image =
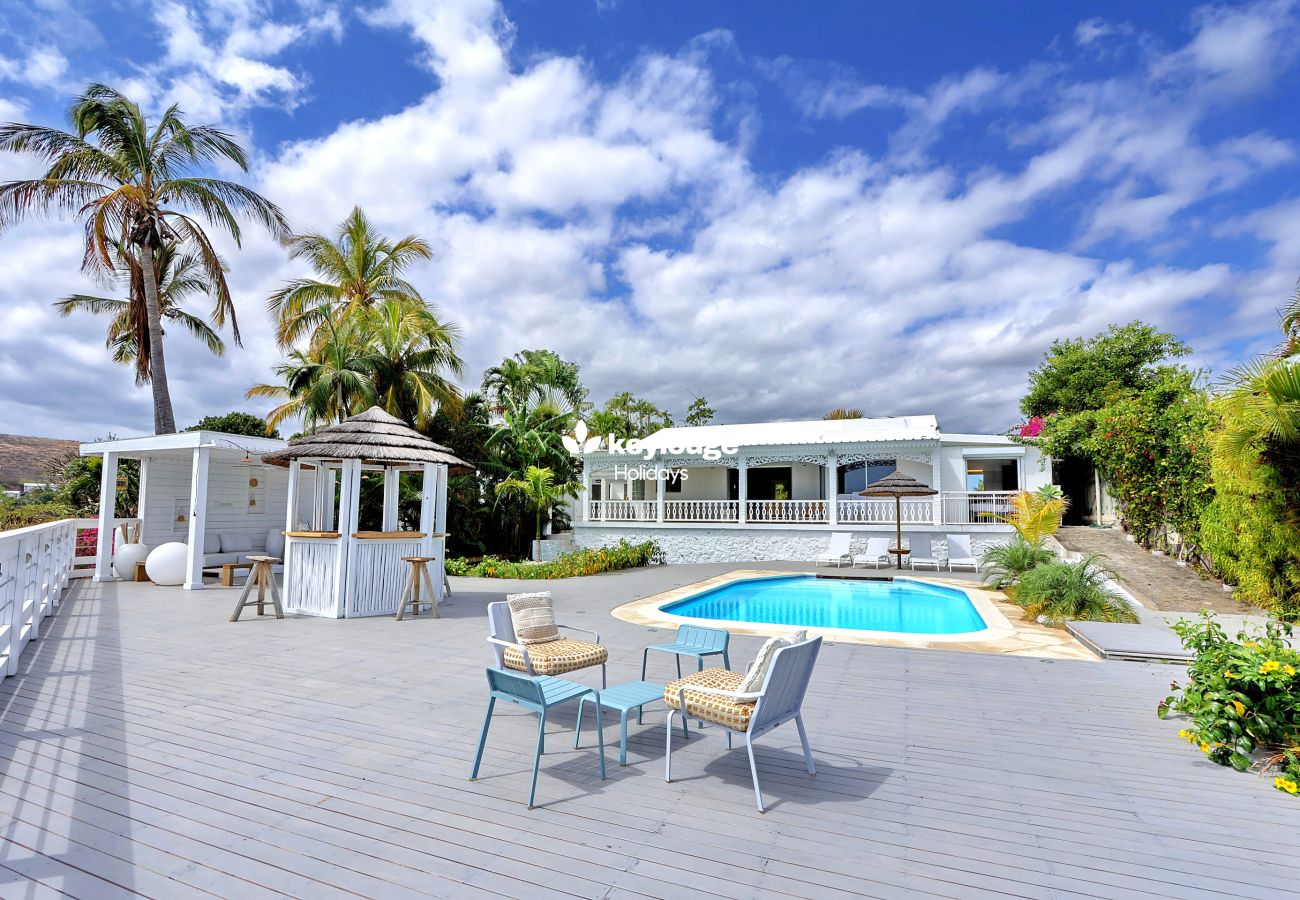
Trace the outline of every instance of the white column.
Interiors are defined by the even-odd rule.
[[[582,475],[583,492],[582,497],[582,511],[581,520],[584,524],[590,522],[590,515],[592,502],[591,495],[591,491],[592,481],[590,465],[584,464]]]
[[[381,530],[388,531],[396,531],[398,527],[398,510],[400,475],[400,470],[392,467],[385,467],[383,474],[383,506]]]
[[[339,494],[339,510],[336,530],[341,533],[337,543],[338,555],[335,570],[334,601],[336,617],[344,617],[347,611],[346,593],[351,547],[358,517],[361,465],[360,460],[350,459],[342,461],[338,488]]]
[[[139,460],[139,472],[137,498],[137,517],[140,521],[138,542],[144,542],[144,534],[143,527],[145,518],[148,477],[150,458],[144,457]]]
[[[290,461],[288,472],[287,501],[285,525],[285,531],[288,532],[296,530],[298,514],[302,468],[299,460],[295,459]]]
[[[663,523],[665,519],[665,505],[666,479],[661,475],[656,478],[656,523]]]
[[[738,456],[738,522],[742,524],[747,523],[747,467],[748,463],[747,456]]]
[[[449,468],[444,465],[438,465],[436,469],[437,485],[437,491],[435,499],[435,531],[441,533],[448,533],[447,511],[448,503],[448,490]]]
[[[941,448],[937,445],[932,452],[932,466],[931,486],[938,492],[933,498],[933,525],[943,524],[943,488],[941,482]]]
[[[103,582],[113,580],[111,565],[116,496],[116,483],[118,464],[118,455],[111,452],[105,452],[101,472],[98,536],[94,580]]]
[[[183,587],[187,590],[200,590],[204,587],[202,579],[202,566],[204,554],[204,545],[210,449],[206,447],[198,447],[193,452],[190,498],[190,518],[189,523],[186,577]]]
[[[838,480],[837,476],[838,468],[838,456],[835,449],[828,450],[825,476],[827,502],[828,524],[834,526],[838,524],[838,511],[837,494]]]

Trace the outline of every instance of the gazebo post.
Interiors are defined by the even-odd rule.
[[[359,502],[361,461],[357,459],[342,460],[339,490],[340,499],[337,529],[340,533],[338,548],[338,558],[335,570],[335,593],[334,597],[336,617],[346,617],[346,591],[348,561],[359,512]]]
[[[381,529],[385,531],[396,531],[398,526],[398,509],[400,493],[400,481],[401,469],[386,465],[383,470],[383,508]]]

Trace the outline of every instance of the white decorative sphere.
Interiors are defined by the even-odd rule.
[[[169,542],[161,545],[148,554],[145,567],[150,580],[159,585],[179,585],[184,582],[186,571],[188,548],[187,544],[180,542]]]
[[[115,574],[120,578],[127,581],[134,581],[137,564],[146,560],[150,553],[150,548],[142,543],[130,543],[117,546],[113,554],[112,564]]]

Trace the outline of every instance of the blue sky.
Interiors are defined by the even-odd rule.
[[[695,393],[707,396],[725,421],[815,417],[833,406],[858,406],[873,414],[936,413],[947,430],[1001,431],[1013,423],[1026,372],[1050,342],[1139,317],[1179,333],[1196,349],[1194,363],[1218,372],[1274,343],[1275,313],[1300,276],[1297,212],[1297,8],[1288,2],[1224,4],[597,2],[386,1],[352,6],[320,0],[72,4],[50,0],[0,9],[0,120],[59,122],[67,99],[89,80],[107,80],[153,108],[179,101],[194,121],[220,121],[239,133],[255,159],[245,180],[284,207],[295,229],[328,231],[357,203],[389,231],[427,236],[438,254],[414,279],[462,330],[472,388],[483,368],[521,347],[551,347],[580,363],[597,399],[628,389],[680,414]],[[92,287],[82,276],[76,223],[35,222],[0,234],[0,431],[77,437],[144,432],[151,422],[148,394],[106,359],[101,321],[56,318],[50,301]],[[216,360],[179,334],[168,342],[178,422],[234,408],[261,408],[241,395],[279,360],[263,310],[266,294],[302,270],[265,236],[251,233],[242,248],[227,247],[246,345]],[[0,158],[0,179],[33,174],[31,162]]]

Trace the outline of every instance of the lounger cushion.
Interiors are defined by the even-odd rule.
[[[507,595],[507,602],[516,639],[519,644],[530,645],[554,641],[562,637],[556,625],[550,592],[536,592]]]
[[[756,706],[754,700],[742,700],[690,691],[691,685],[729,691],[738,691],[745,675],[724,669],[706,669],[665,685],[664,697],[666,705],[673,709],[681,710],[681,692],[685,688],[686,715],[719,725],[737,731],[746,731]]]
[[[204,539],[204,548],[203,552],[206,554],[214,554],[219,553],[221,548],[220,537],[217,533],[205,532]]]
[[[740,686],[736,690],[745,693],[753,693],[762,690],[765,679],[776,653],[779,649],[801,643],[807,639],[806,629],[788,637],[772,637],[763,645],[755,659],[744,676]]]
[[[597,665],[603,665],[608,660],[608,652],[603,645],[563,638],[554,641],[528,645],[527,649],[535,674],[555,676]],[[514,647],[506,647],[503,654],[503,661],[506,668],[519,671],[526,671],[522,650]]]

